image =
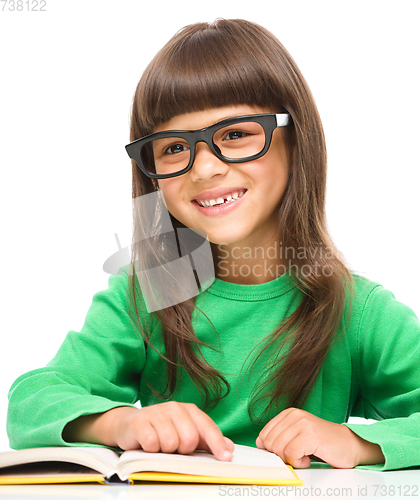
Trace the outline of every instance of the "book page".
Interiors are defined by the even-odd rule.
[[[239,445],[236,444],[231,462],[220,461],[215,458],[213,454],[206,452],[196,451],[189,455],[160,453],[150,453],[139,450],[132,450],[124,452],[121,456],[118,466],[122,479],[135,472],[147,471],[168,472],[184,474],[191,474],[226,477],[266,479],[294,479],[294,475],[280,457],[266,450]]]
[[[232,464],[237,465],[246,465],[262,467],[279,467],[289,471],[289,469],[280,457],[266,450],[235,444],[235,446],[232,460],[229,462],[222,462],[216,459],[214,455],[208,452],[202,451],[195,451],[189,455],[185,455],[174,453],[151,453],[140,450],[135,450],[125,451],[120,457],[119,464],[120,466],[127,463],[144,459],[146,460],[155,459],[157,460],[167,458],[178,461],[191,461],[195,462]]]
[[[15,465],[54,461],[74,463],[88,467],[108,476],[115,473],[119,457],[114,451],[106,448],[98,447],[41,447],[0,453],[0,463],[2,468]]]

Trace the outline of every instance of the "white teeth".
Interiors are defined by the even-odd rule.
[[[220,197],[216,199],[207,200],[203,200],[198,202],[201,206],[206,207],[223,204],[229,203],[233,202],[239,198],[240,198],[245,194],[244,190],[239,192],[235,192],[231,195],[229,194],[225,196],[225,198]]]

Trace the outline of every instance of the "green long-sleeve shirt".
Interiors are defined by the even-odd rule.
[[[355,275],[355,298],[350,322],[345,334],[333,343],[312,391],[303,407],[306,411],[331,422],[346,423],[351,415],[379,420],[372,424],[345,424],[364,439],[380,445],[386,460],[384,465],[360,466],[367,469],[386,470],[420,465],[420,322],[412,310],[395,299],[394,295],[379,284]],[[127,304],[127,268],[122,268],[118,275],[110,276],[108,289],[95,294],[81,331],[70,331],[56,355],[45,368],[36,369],[19,377],[10,388],[7,428],[11,447],[16,449],[46,446],[80,446],[80,443],[66,443],[61,435],[65,425],[79,416],[107,411],[118,406],[131,406],[139,400],[144,407],[160,402],[146,384],[152,381],[155,389],[162,390],[166,379],[165,363],[153,349],[145,347],[133,320],[133,311]],[[263,356],[252,372],[249,367],[259,349],[256,345],[296,308],[302,296],[288,275],[284,275],[272,281],[255,285],[235,284],[216,279],[212,285],[197,297],[196,304],[209,318],[217,331],[217,335],[204,315],[195,311],[193,315],[193,326],[197,337],[216,349],[202,348],[206,360],[224,374],[231,386],[231,392],[214,408],[206,411],[225,435],[237,443],[253,446],[261,429],[272,416],[260,425],[253,424],[247,410],[250,394],[258,380],[267,358]],[[181,383],[173,399],[182,402],[191,402],[202,408],[202,397],[185,371]],[[148,330],[154,347],[164,353],[160,326],[153,315],[148,315],[143,307],[142,326]]]

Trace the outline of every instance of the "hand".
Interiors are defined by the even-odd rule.
[[[189,454],[198,449],[205,450],[213,453],[218,460],[231,461],[234,446],[233,442],[224,436],[212,419],[194,404],[182,403],[172,401],[138,409],[125,407],[119,415],[115,411],[115,418],[110,428],[117,446],[125,450],[129,450],[141,448],[148,452],[159,452]],[[122,410],[122,408],[117,408],[111,411]]]
[[[371,464],[384,463],[384,457],[379,445],[366,441],[357,435],[346,426],[321,419],[303,410],[294,408],[288,408],[269,421],[260,433],[256,441],[257,447],[274,453],[295,468],[305,468],[310,466],[310,456],[325,462],[336,468],[351,468],[361,464]]]

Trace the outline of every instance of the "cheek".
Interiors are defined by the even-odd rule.
[[[271,211],[277,206],[283,197],[286,188],[287,182],[287,171],[283,169],[281,164],[276,168],[270,169],[268,168],[264,174],[263,187],[262,189],[264,193],[265,205],[267,209]]]
[[[161,190],[162,194],[166,207],[171,214],[171,215],[180,220],[180,216],[182,212],[182,191],[181,187],[179,183],[173,182],[164,182],[160,181],[159,186]],[[165,181],[171,181],[170,179]]]
[[[287,181],[288,173],[287,164],[283,160],[280,155],[273,155],[272,157],[268,158],[266,163],[260,171],[260,181],[263,185],[269,196],[277,194],[284,191]]]
[[[166,179],[162,180],[159,180],[159,189],[160,189],[166,204],[172,206],[176,199],[175,195],[177,191],[177,183],[173,181],[175,180],[173,179]],[[178,190],[179,192],[179,187]]]
[[[174,202],[174,197],[172,193],[170,191],[162,190],[162,193],[163,197],[166,207],[171,214],[174,215],[174,211],[176,211],[176,206]]]
[[[284,151],[276,151],[277,154],[273,155],[272,160],[269,165],[267,169],[272,180],[272,189],[276,187],[275,192],[283,192],[286,186],[288,177],[288,162]]]

